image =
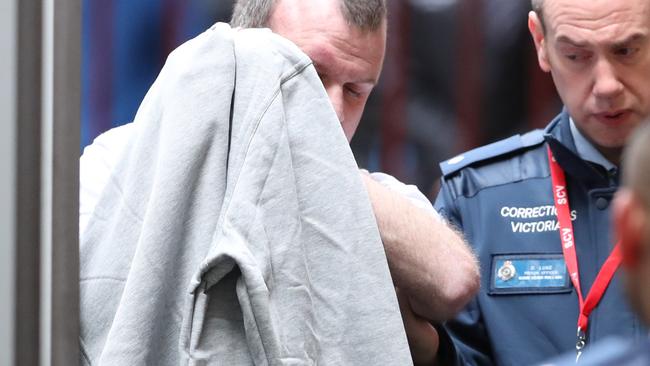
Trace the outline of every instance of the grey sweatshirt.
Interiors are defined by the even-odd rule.
[[[225,24],[218,24],[173,52],[138,110],[130,138],[81,236],[81,347],[83,364],[105,365],[411,365],[408,348],[387,263],[367,194],[345,137],[310,60],[293,44],[267,30],[234,30]]]

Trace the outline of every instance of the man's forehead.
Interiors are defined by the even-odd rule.
[[[271,28],[273,28],[274,23],[281,22],[303,27],[308,26],[315,26],[323,23],[323,21],[332,21],[343,20],[343,15],[340,9],[340,0],[276,0],[269,21]]]
[[[376,83],[383,61],[386,38],[386,26],[385,21],[377,30],[364,30],[351,25],[345,20],[340,8],[340,0],[309,1],[299,0],[282,0],[277,5],[270,19],[269,26],[275,32],[292,41],[310,57],[319,71],[328,74],[336,73],[352,81],[362,83]]]
[[[646,0],[544,0],[543,13],[546,25],[552,28],[568,24],[577,25],[586,28],[601,28],[613,24],[627,23],[636,21],[643,23],[650,21],[650,2]]]
[[[635,44],[646,42],[649,37],[648,32],[642,30],[626,29],[614,37],[605,37],[588,40],[573,32],[567,32],[559,31],[555,38],[557,43],[579,48],[585,48],[594,45],[598,45],[615,48],[626,47]]]
[[[650,36],[650,1],[644,0],[612,0],[608,1],[594,0],[545,0],[544,15],[544,25],[547,38],[558,44],[565,44],[578,47],[596,46],[611,47],[616,47],[629,44],[634,41],[645,40]]]
[[[324,44],[319,47],[314,47],[303,50],[310,58],[319,74],[336,75],[350,82],[360,84],[364,84],[368,87],[373,88],[377,83],[382,65],[383,57],[378,55],[373,58],[353,58],[343,57],[330,49]],[[345,59],[348,59],[347,63]]]

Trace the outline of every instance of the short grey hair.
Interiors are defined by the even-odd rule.
[[[544,21],[543,14],[543,8],[544,0],[531,0],[532,9],[537,15],[540,20],[540,22],[542,26],[542,30],[545,31]]]
[[[272,12],[275,0],[235,0],[232,17],[230,23],[232,27],[253,28],[259,28],[266,27]]]
[[[344,18],[350,26],[354,26],[365,31],[374,31],[378,29],[387,15],[387,7],[386,0],[331,0],[334,1],[340,1],[340,7]],[[230,24],[234,27],[253,28],[267,27],[275,5],[278,0],[236,0],[234,6],[233,13]]]

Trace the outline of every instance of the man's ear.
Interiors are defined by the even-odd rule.
[[[614,202],[613,212],[614,218],[614,227],[616,236],[622,247],[623,253],[623,263],[629,268],[635,267],[642,258],[641,257],[643,243],[644,227],[646,223],[645,214],[641,206],[639,198],[628,188],[622,188],[616,195]]]
[[[536,12],[530,10],[528,18],[528,27],[532,38],[534,42],[537,53],[538,58],[538,62],[541,69],[546,72],[550,72],[550,66],[546,49],[545,36],[543,25]]]

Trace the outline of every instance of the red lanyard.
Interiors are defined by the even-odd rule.
[[[589,315],[598,304],[620,264],[622,259],[620,243],[617,243],[600,270],[586,298],[583,298],[581,290],[577,258],[574,239],[574,233],[571,219],[568,195],[565,175],[563,170],[554,158],[549,147],[548,153],[553,189],[554,198],[559,224],[563,253],[570,277],[578,295],[580,310],[578,322],[578,340],[576,347],[579,356],[586,343],[585,333],[588,326]]]

